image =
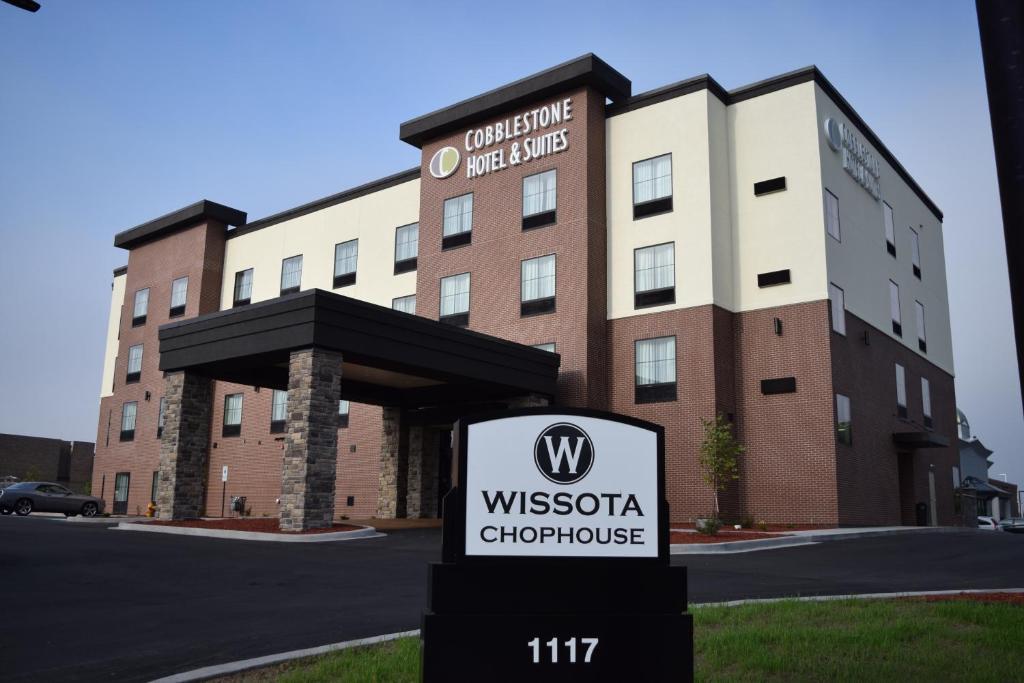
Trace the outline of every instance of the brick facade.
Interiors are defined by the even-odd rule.
[[[74,441],[20,435],[0,434],[0,476],[14,476],[21,480],[39,480],[59,483],[77,492],[88,492],[90,487],[95,446],[92,442]]]

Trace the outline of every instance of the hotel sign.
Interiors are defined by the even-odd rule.
[[[573,119],[573,98],[565,98],[520,113],[480,128],[471,128],[464,133],[462,154],[456,147],[448,146],[437,151],[430,160],[429,169],[433,177],[441,179],[451,176],[459,167],[461,158],[465,154],[466,177],[472,179],[553,155],[569,148],[569,131],[565,124]]]
[[[462,489],[465,495],[465,556],[574,557],[659,557],[659,453],[657,432],[629,423],[579,415],[548,413],[476,422],[468,426]]]
[[[832,150],[840,153],[844,170],[873,197],[877,200],[881,199],[880,186],[880,163],[876,157],[854,132],[851,126],[830,117],[825,120],[823,126],[826,139],[829,146]]]

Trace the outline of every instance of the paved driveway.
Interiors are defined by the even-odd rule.
[[[143,680],[212,664],[373,635],[417,628],[425,600],[425,563],[439,558],[439,529],[399,531],[383,538],[324,544],[275,544],[115,531],[102,526],[45,519],[1,517],[0,522],[0,572],[4,595],[0,605],[0,669],[4,680]],[[1020,587],[1024,582],[1024,535],[969,531],[959,534],[930,534],[857,540],[746,554],[674,557],[673,562],[690,566],[690,598],[695,602],[774,596],[962,588]]]

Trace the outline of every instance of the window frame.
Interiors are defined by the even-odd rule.
[[[933,419],[931,399],[930,382],[927,377],[921,376],[922,406],[923,423],[926,429],[933,429]]]
[[[883,216],[884,232],[887,252],[894,258],[897,257],[895,229],[895,222],[894,211],[891,205],[887,202],[883,200]]]
[[[841,220],[839,210],[839,200],[838,196],[827,188],[823,188],[825,194],[824,198],[825,206],[824,216],[825,220],[826,233],[839,243],[842,243],[842,235]],[[835,201],[835,225],[836,231],[833,235],[829,218],[829,196]]]
[[[557,167],[553,167],[546,170],[540,171],[523,176],[521,182],[521,230],[526,231],[557,223],[558,185]],[[526,212],[526,181],[546,174],[554,174],[555,179],[554,200],[554,208],[544,209],[528,214]]]
[[[906,368],[901,363],[894,363],[895,368],[896,390],[897,417],[906,418],[908,414],[907,402],[908,404],[906,377]]]
[[[340,429],[348,427],[350,422],[351,402],[345,399],[339,399],[338,412],[338,428]],[[346,408],[343,412],[342,408]]]
[[[393,273],[396,275],[417,270],[418,264],[419,222],[412,223],[396,227],[395,232],[394,259],[394,268]],[[414,225],[416,229],[416,255],[402,259],[398,259],[399,239],[399,235],[401,231],[412,228]]]
[[[251,300],[253,282],[254,278],[254,268],[248,268],[240,271],[236,271],[233,287],[233,302],[232,307],[238,307],[250,304]],[[244,276],[248,272],[248,292],[249,296],[243,299],[238,298],[239,290],[239,276]]]
[[[358,237],[335,244],[333,286],[335,289],[356,284],[357,276],[359,249],[359,242]],[[338,272],[338,252],[340,248],[355,243],[355,265],[352,270],[341,273]]]
[[[303,254],[298,254],[282,259],[281,265],[281,271],[279,284],[280,288],[279,296],[283,296],[301,291],[301,285],[303,266]],[[299,259],[299,265],[298,274],[299,272],[298,284],[287,288],[284,287],[285,264],[294,259]]]
[[[911,234],[911,257],[913,275],[920,280],[922,279],[920,243],[920,233],[912,227],[908,227]]]
[[[835,412],[835,435],[837,444],[843,444],[849,446],[853,446],[852,427],[852,402],[848,396],[839,392],[835,392],[834,408]],[[845,422],[845,430],[843,427],[841,404],[845,404],[845,410],[847,419]]]
[[[413,294],[392,298],[392,309],[400,312],[412,315],[416,315],[416,295],[414,292]],[[396,303],[400,301],[404,301],[412,298],[413,302],[413,310],[411,311],[400,309],[396,307]]]
[[[468,245],[472,242],[473,225],[475,214],[475,200],[473,191],[446,198],[442,203],[442,251]],[[470,227],[466,230],[446,235],[445,232],[447,227],[445,207],[452,201],[464,199],[466,197],[470,197],[469,223]],[[459,216],[465,215],[465,213],[460,213]]]
[[[537,349],[551,353],[556,353],[557,345],[554,341],[537,344],[533,344],[532,347]]]
[[[185,275],[172,280],[171,289],[169,313],[168,317],[171,318],[179,317],[185,314],[187,306],[187,302],[189,281],[189,276]],[[183,302],[175,305],[176,284],[183,281],[184,287]]]
[[[678,366],[679,359],[678,352],[678,335],[662,335],[655,337],[650,337],[634,340],[634,403],[639,404],[670,402],[677,402],[678,375],[679,377]],[[639,347],[644,342],[658,341],[672,338],[673,360],[672,364],[673,376],[672,382],[665,382],[641,384],[639,373]]]
[[[925,315],[925,310],[924,306],[919,300],[915,300],[915,325],[917,329],[918,347],[922,353],[927,353],[927,341]]]
[[[167,396],[161,396],[159,400],[158,409],[157,434],[157,438],[162,438],[165,425],[166,416],[167,400]]]
[[[222,420],[222,437],[235,437],[240,436],[243,413],[244,393],[240,392],[233,392],[224,396]],[[238,396],[238,409],[237,407],[238,418],[237,422],[228,423],[229,409],[229,400]]]
[[[557,285],[557,257],[555,253],[520,260],[520,317],[525,317],[550,313],[556,311]],[[551,277],[552,290],[556,293],[549,297],[541,297],[530,299],[525,299],[523,290],[526,282],[524,278],[524,268],[528,262],[545,260],[550,258],[553,264]]]
[[[671,304],[675,304],[676,271],[675,246],[675,241],[670,241],[647,246],[634,248],[634,266],[633,270],[634,276],[633,280],[634,292],[634,309],[638,309]],[[672,258],[672,285],[667,287],[639,290],[637,284],[638,266],[637,259],[641,251],[657,249],[666,246],[671,246]]]
[[[141,378],[141,374],[144,355],[144,343],[131,345],[128,349],[128,354],[126,362],[126,375],[125,384],[138,383]],[[133,365],[132,358],[132,354],[134,349],[138,349],[138,370],[132,370]]]
[[[287,390],[283,390],[273,389],[271,397],[270,433],[285,433],[287,429]],[[275,420],[275,413],[278,406],[277,398],[280,394],[284,394],[283,413],[283,417]]]
[[[834,283],[829,282],[829,304],[830,326],[832,331],[846,337],[846,324],[845,293],[843,289]],[[837,326],[836,307],[836,303],[833,297],[833,290],[838,291],[841,314],[838,319],[839,324]]]
[[[631,166],[631,190],[633,217],[633,221],[652,216],[672,212],[674,197],[674,162],[672,152],[667,152],[633,162]],[[669,185],[670,191],[667,196],[659,197],[639,203],[636,197],[636,165],[653,161],[665,156],[669,157]]]
[[[902,309],[900,297],[900,291],[899,284],[891,279],[889,281],[890,286],[889,290],[890,296],[890,312],[892,320],[892,329],[894,334],[902,339]],[[895,314],[893,310],[895,304]],[[893,298],[895,292],[895,299]]]
[[[455,325],[461,327],[467,327],[469,323],[469,318],[471,309],[472,293],[472,285],[471,272],[458,273],[443,277],[439,279],[439,321]],[[462,276],[467,276],[469,283],[467,290],[467,299],[466,310],[448,314],[442,314],[444,299],[443,289],[445,280]]]
[[[136,290],[133,300],[132,327],[139,327],[146,323],[148,315],[148,307],[150,295],[150,288],[146,287]],[[145,306],[146,310],[140,315],[138,311],[139,307],[139,295],[145,292]]]
[[[120,428],[120,442],[129,442],[134,441],[135,433],[137,430],[138,406],[138,400],[126,401],[122,403],[122,414]],[[131,427],[126,429],[126,410],[130,405],[132,408]]]

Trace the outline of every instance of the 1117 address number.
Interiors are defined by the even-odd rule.
[[[599,642],[599,638],[579,638],[573,637],[564,641],[563,646],[567,650],[569,663],[577,663],[577,643],[586,648],[583,654],[583,663],[590,663],[594,652]],[[545,645],[550,654],[549,663],[557,663],[559,654],[559,641],[557,637],[551,639],[542,645],[540,638],[536,637],[526,643],[532,652],[532,663],[540,664]]]

